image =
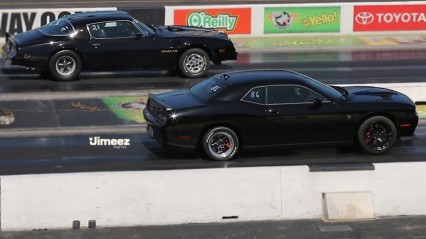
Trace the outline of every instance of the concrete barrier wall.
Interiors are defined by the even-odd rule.
[[[426,179],[424,175],[426,163],[418,163],[389,163],[375,164],[375,170],[365,171],[309,172],[308,166],[270,167],[212,169],[160,171],[81,173],[11,176],[1,177],[1,230],[22,230],[64,228],[71,228],[73,220],[80,220],[83,228],[87,226],[89,220],[96,220],[97,226],[103,227],[162,224],[238,221],[257,220],[297,219],[319,218],[323,217],[323,193],[353,193],[362,192],[371,197],[374,216],[426,215],[426,191],[418,190],[426,187]],[[336,214],[342,214],[347,210],[362,208],[364,202],[352,202],[345,208],[334,208]]]

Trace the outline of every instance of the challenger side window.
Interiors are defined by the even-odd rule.
[[[257,87],[252,89],[248,92],[246,94],[243,98],[242,100],[248,102],[254,103],[257,104],[265,104],[265,94],[266,90],[265,87]]]
[[[305,87],[296,85],[279,85],[275,86],[268,86],[267,95],[267,104],[278,104],[301,103],[306,103],[311,102],[315,99],[325,100],[325,98],[319,94]]]

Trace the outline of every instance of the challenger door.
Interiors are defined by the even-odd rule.
[[[312,90],[303,86],[297,85],[273,85],[267,87],[267,95],[266,102],[267,122],[269,122],[271,130],[270,134],[271,140],[277,144],[292,144],[322,142],[339,141],[343,140],[341,135],[348,135],[343,132],[347,131],[349,120],[345,115],[339,112],[339,108],[335,103],[330,101],[323,96]]]

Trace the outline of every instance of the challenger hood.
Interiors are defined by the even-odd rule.
[[[353,86],[351,87],[344,87],[344,89],[348,91],[348,95],[350,99],[358,101],[375,101],[373,100],[382,101],[386,101],[395,100],[403,102],[412,103],[413,103],[411,99],[405,95],[399,92],[389,89],[377,87],[363,86]]]
[[[197,37],[210,37],[222,39],[228,39],[228,35],[222,32],[218,31],[214,29],[198,27],[186,26],[163,26],[159,27],[156,27],[157,33],[157,34],[169,36],[175,36],[190,37],[188,36]]]

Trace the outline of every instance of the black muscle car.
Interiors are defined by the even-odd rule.
[[[146,121],[148,134],[156,140],[166,145],[192,149],[203,149],[207,156],[214,160],[229,160],[235,157],[240,147],[256,147],[260,146],[352,142],[358,143],[365,152],[373,154],[381,154],[389,151],[399,137],[412,136],[418,123],[418,117],[414,102],[405,95],[389,89],[363,86],[343,87],[329,86],[295,72],[280,70],[257,70],[219,74],[205,80],[188,89],[150,95],[143,113]]]
[[[88,12],[69,15],[36,29],[14,35],[6,34],[6,42],[3,48],[3,55],[11,64],[43,69],[48,75],[57,80],[67,81],[77,79],[82,70],[106,70],[129,68],[166,68],[172,70],[176,70],[186,77],[202,77],[208,70],[211,62],[219,64],[223,61],[236,59],[237,54],[232,42],[225,33],[210,29],[194,27],[174,26],[166,26],[160,27],[148,26],[137,20],[124,11],[100,11],[98,12]]]

